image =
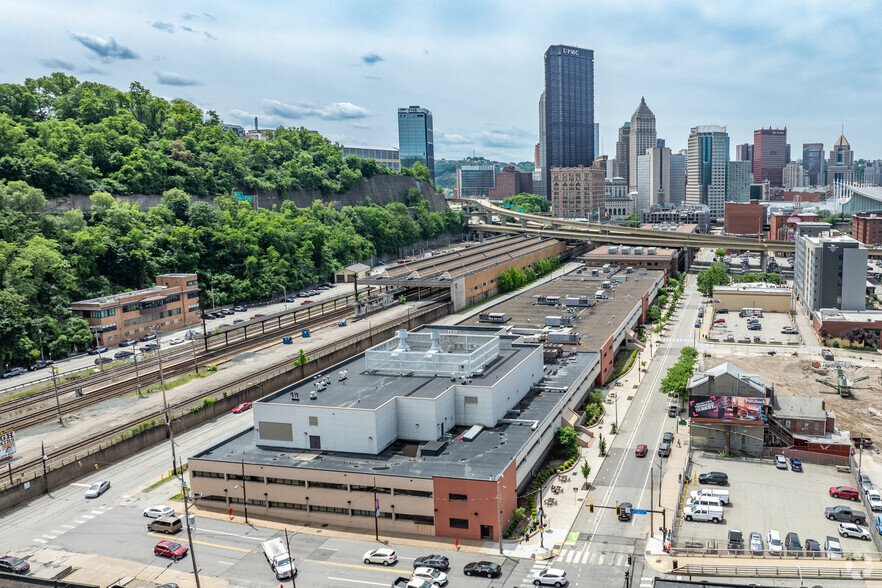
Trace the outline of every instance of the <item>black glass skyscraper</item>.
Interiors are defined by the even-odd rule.
[[[411,168],[415,162],[419,161],[428,167],[431,179],[435,181],[433,133],[433,124],[432,113],[427,109],[416,106],[410,106],[411,107],[398,109],[399,146],[400,152],[400,164],[402,168]]]
[[[595,158],[594,131],[594,91],[593,50],[560,45],[551,45],[544,55],[545,81],[546,169],[545,168],[546,185],[550,186],[551,167],[591,166]]]

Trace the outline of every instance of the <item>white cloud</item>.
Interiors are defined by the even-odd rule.
[[[267,111],[281,117],[291,119],[314,118],[331,121],[366,118],[369,114],[366,109],[347,102],[342,102],[330,104],[312,103],[286,104],[276,100],[263,100],[263,104]]]

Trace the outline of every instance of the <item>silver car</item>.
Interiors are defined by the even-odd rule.
[[[749,539],[749,547],[751,554],[758,555],[763,555],[764,549],[764,543],[761,534],[758,532],[751,532]]]
[[[109,489],[111,485],[110,481],[106,480],[102,480],[94,483],[89,487],[85,493],[85,498],[96,498],[98,497]]]

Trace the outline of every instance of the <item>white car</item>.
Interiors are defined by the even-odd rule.
[[[777,530],[769,530],[767,536],[767,541],[769,554],[778,556],[782,555],[783,547],[780,535]]]
[[[827,557],[831,559],[837,558],[843,558],[843,554],[839,540],[833,537],[827,537],[824,546],[824,548],[827,553]]]
[[[168,341],[169,346],[170,345],[175,345],[179,344],[184,343],[184,339],[182,338],[174,338]]]
[[[536,572],[533,577],[533,584],[537,586],[542,585],[549,585],[554,586],[557,588],[567,585],[568,582],[565,570],[551,568],[547,568],[547,569]]]
[[[160,518],[160,517],[173,515],[175,513],[174,509],[164,505],[159,505],[155,506],[151,506],[143,511],[143,516],[150,518]]]
[[[868,530],[853,523],[843,522],[839,524],[839,528],[838,530],[841,537],[852,537],[867,541],[871,538]]]
[[[378,549],[366,552],[363,557],[363,562],[367,564],[375,563],[376,564],[381,564],[387,566],[397,562],[398,559],[395,551],[387,548],[380,548]]]
[[[882,496],[878,491],[874,490],[869,490],[866,494],[870,507],[872,511],[882,511]]]
[[[98,497],[110,488],[110,482],[107,480],[102,480],[92,484],[85,493],[85,498],[96,498]]]
[[[785,456],[779,454],[775,456],[775,464],[777,469],[781,469],[788,470],[787,462]]]
[[[427,567],[417,567],[413,572],[412,579],[428,581],[433,586],[443,586],[447,584],[448,580],[447,574],[433,568]]]

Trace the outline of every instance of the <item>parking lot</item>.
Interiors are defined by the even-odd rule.
[[[864,525],[872,534],[876,532],[874,524],[875,514],[867,509],[862,501],[855,502],[831,497],[827,490],[832,486],[855,486],[854,480],[850,474],[838,472],[834,466],[803,463],[803,472],[777,469],[773,460],[752,460],[728,459],[702,455],[693,459],[694,482],[689,485],[687,492],[707,488],[712,489],[721,488],[729,490],[731,505],[723,507],[724,521],[720,523],[685,521],[682,517],[682,509],[678,514],[677,527],[674,532],[677,546],[684,547],[686,540],[706,543],[713,538],[720,553],[726,553],[728,529],[742,530],[746,549],[750,532],[757,531],[762,535],[766,557],[777,557],[768,555],[767,534],[769,530],[777,530],[783,542],[788,532],[796,532],[803,547],[807,538],[818,541],[822,550],[827,536],[838,538],[845,556],[851,553],[877,553],[874,542],[838,536],[838,522],[825,519],[824,512],[825,507],[844,505],[864,512],[868,518],[868,525]],[[724,487],[703,485],[697,482],[697,475],[710,471],[721,471],[728,475],[729,485]]]
[[[748,328],[748,317],[739,317],[738,310],[731,310],[727,313],[715,313],[714,321],[722,319],[725,323],[714,323],[709,334],[709,341],[737,343],[775,344],[794,345],[802,344],[802,340],[797,329],[797,334],[785,334],[781,332],[783,327],[792,327],[796,330],[796,324],[789,315],[782,313],[764,313],[758,320],[761,327],[759,330],[752,330]]]

